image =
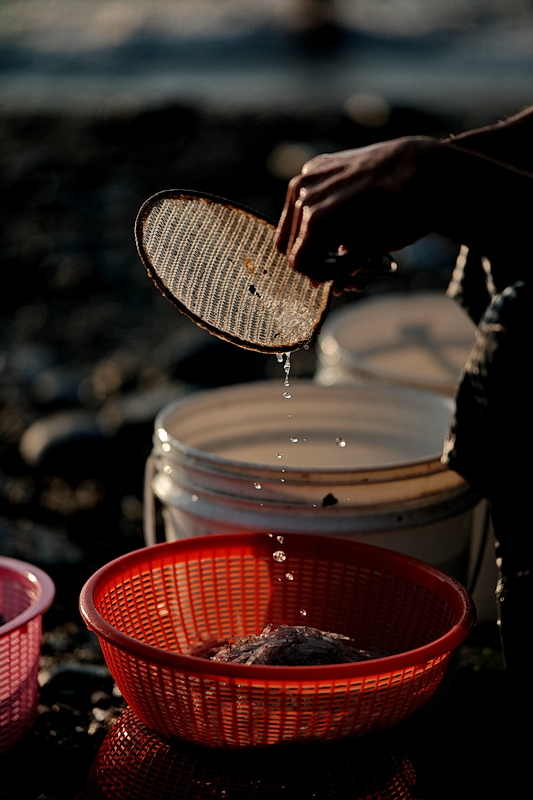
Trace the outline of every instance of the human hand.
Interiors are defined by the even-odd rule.
[[[309,277],[314,284],[332,279],[337,290],[360,289],[388,252],[407,246],[433,230],[428,192],[431,185],[431,159],[441,146],[439,142],[425,137],[406,137],[358,149],[318,156],[306,163],[301,174],[291,180],[276,237],[276,247],[287,256],[290,266]]]

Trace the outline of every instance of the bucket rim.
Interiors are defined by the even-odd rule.
[[[321,466],[318,472],[317,467],[293,466],[287,465],[283,468],[286,474],[296,475],[301,474],[316,473],[323,475],[339,477],[346,474],[346,480],[352,481],[355,473],[376,475],[381,474],[384,480],[398,479],[398,470],[421,469],[413,477],[434,474],[449,470],[448,466],[442,462],[442,453],[436,453],[431,455],[409,460],[391,461],[389,466],[380,465],[356,466],[348,470],[346,466],[336,467]],[[196,462],[202,461],[206,464],[234,467],[236,473],[249,471],[259,476],[264,475],[279,476],[280,470],[277,466],[256,462],[233,459],[215,454],[186,444],[167,433],[168,438],[164,441],[170,443],[175,451]],[[155,453],[167,458],[171,457],[171,452],[161,452],[161,442],[155,432],[153,440]],[[463,481],[458,475],[458,483]],[[360,482],[366,482],[363,478]]]
[[[260,470],[267,474],[277,475],[280,471],[278,466],[229,458],[218,455],[186,443],[170,434],[163,423],[164,419],[177,410],[193,405],[195,398],[213,396],[213,392],[219,391],[227,396],[245,389],[251,392],[255,388],[275,385],[275,380],[262,380],[208,389],[199,390],[169,403],[161,409],[155,417],[153,438],[154,448],[159,449],[161,444],[168,443],[175,451],[187,457],[215,465],[237,467],[241,470]],[[428,467],[434,473],[449,469],[441,460],[443,450],[420,457],[400,460],[382,464],[354,466],[348,469],[344,466],[334,467],[320,467],[320,474],[338,476],[343,474],[366,473],[374,475],[382,472],[384,481],[390,475],[397,479],[398,469],[421,469],[424,474],[429,474]],[[450,421],[453,410],[453,402],[451,396],[441,393],[420,390],[409,387],[380,384],[380,390],[392,396],[411,397],[417,400],[425,400],[432,403],[439,402],[446,405],[450,412]],[[366,386],[336,385],[325,387],[310,379],[294,379],[290,385],[303,385],[321,391],[345,390],[366,393],[376,393],[376,385]],[[284,466],[285,471],[290,474],[307,473],[316,471],[315,467],[303,466]],[[164,431],[165,439],[159,438],[158,431]],[[170,452],[163,455],[169,456]]]
[[[219,679],[264,680],[274,682],[293,681],[342,680],[391,673],[403,668],[426,664],[433,659],[446,657],[466,639],[476,623],[475,606],[467,591],[458,581],[430,564],[385,548],[335,537],[295,533],[294,536],[305,537],[311,546],[319,546],[321,542],[345,552],[359,550],[382,560],[382,563],[401,562],[412,571],[422,572],[432,576],[436,585],[445,586],[458,608],[457,621],[446,633],[424,645],[379,659],[344,664],[298,667],[263,665],[245,665],[212,660],[167,650],[138,640],[118,630],[103,618],[97,609],[94,596],[102,580],[119,575],[123,570],[148,560],[170,554],[175,550],[185,553],[192,551],[226,549],[240,542],[252,548],[255,543],[265,543],[265,533],[232,533],[211,535],[167,542],[148,546],[121,556],[104,565],[91,576],[81,590],[79,605],[81,615],[87,627],[110,645],[145,661],[187,673],[197,673],[213,675]]]
[[[41,615],[49,609],[55,597],[55,587],[54,583],[47,573],[32,564],[9,557],[0,556],[0,578],[8,577],[24,585],[37,591],[37,596],[25,610],[0,627],[0,639],[25,625],[36,617]]]

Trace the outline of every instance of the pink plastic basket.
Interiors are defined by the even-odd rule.
[[[148,547],[118,558],[95,573],[82,589],[80,607],[87,626],[98,634],[107,664],[126,701],[150,729],[161,734],[215,747],[240,747],[343,737],[395,725],[424,704],[435,691],[442,678],[454,648],[466,638],[475,621],[473,606],[465,590],[455,580],[425,563],[388,550],[335,538],[295,534],[286,536],[283,547],[288,559],[280,564],[272,558],[277,542],[265,534],[233,534],[187,539]],[[313,667],[256,666],[211,661],[186,654],[203,636],[240,636],[260,632],[268,623],[310,626],[351,636],[360,648],[390,652],[391,656],[364,662]],[[284,579],[287,571],[294,573],[294,581]]]
[[[38,691],[37,678],[41,643],[42,615],[51,605],[55,592],[54,584],[47,574],[30,564],[7,557],[0,557],[0,674],[0,753],[7,751],[27,732],[33,723],[36,714]]]

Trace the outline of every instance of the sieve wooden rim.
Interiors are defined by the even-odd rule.
[[[268,217],[244,205],[213,194],[192,190],[171,189],[159,191],[145,201],[139,210],[134,225],[134,229],[136,245],[139,256],[149,276],[161,294],[173,304],[181,313],[211,334],[247,350],[265,353],[291,352],[297,350],[310,343],[320,330],[329,309],[331,297],[331,289],[326,295],[321,307],[319,317],[309,337],[281,347],[273,345],[253,344],[229,333],[215,328],[207,323],[178,300],[160,279],[143,244],[145,224],[148,217],[155,205],[163,199],[181,199],[185,200],[194,198],[233,209],[263,223],[274,231],[277,225]]]

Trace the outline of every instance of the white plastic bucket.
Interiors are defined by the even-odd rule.
[[[323,386],[342,382],[381,381],[389,384],[440,392],[453,395],[464,364],[474,341],[475,326],[458,304],[442,292],[421,292],[417,293],[384,295],[357,302],[331,313],[318,340],[319,367],[316,378]]]
[[[323,386],[351,383],[366,384],[377,383],[443,393],[453,396],[464,365],[474,342],[476,326],[458,304],[443,292],[432,291],[382,295],[356,302],[331,313],[322,329],[318,342],[319,365],[314,379]],[[497,615],[494,595],[497,577],[494,555],[494,537],[491,529],[486,537],[483,531],[488,511],[484,500],[476,514],[471,552],[471,568],[473,572],[478,558],[482,564],[473,592],[480,622],[494,621]]]
[[[155,543],[154,494],[163,504],[166,540],[226,532],[261,531],[278,535],[303,532],[344,537],[393,549],[431,563],[465,583],[468,566],[474,508],[479,498],[458,474],[441,465],[440,456],[453,402],[445,396],[383,386],[320,386],[311,381],[291,381],[291,399],[285,399],[282,381],[267,381],[200,392],[165,407],[156,418],[153,451],[147,463],[145,498],[145,536],[147,544]]]

